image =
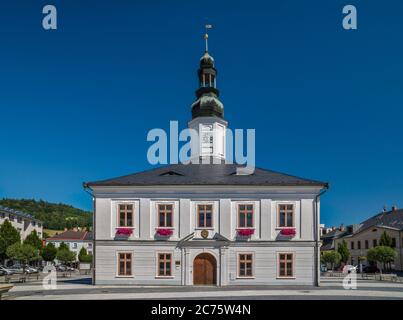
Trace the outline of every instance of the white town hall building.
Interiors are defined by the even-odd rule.
[[[94,196],[94,269],[93,284],[178,285],[319,285],[319,238],[320,196],[327,188],[327,183],[297,177],[268,170],[256,168],[253,174],[239,174],[237,170],[240,166],[223,162],[216,164],[176,164],[106,180],[84,183],[84,188]],[[192,104],[192,119],[188,125],[201,133],[199,152],[203,158],[225,158],[224,137],[227,124],[223,117],[223,105],[219,100],[219,92],[216,87],[216,71],[213,59],[206,50],[200,61],[198,73],[200,86],[196,93],[197,100]]]

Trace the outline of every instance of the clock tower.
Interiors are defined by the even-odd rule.
[[[216,85],[217,70],[216,70],[213,57],[208,53],[208,35],[207,32],[204,36],[206,47],[204,55],[201,57],[198,72],[199,87],[196,91],[196,100],[192,105],[192,119],[188,124],[189,128],[195,130],[198,135],[198,141],[192,141],[192,159],[212,159],[214,163],[225,160],[226,136],[226,130],[228,122],[224,120],[224,107],[222,103],[219,99],[219,91]]]

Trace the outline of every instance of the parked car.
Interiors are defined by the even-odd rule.
[[[66,266],[62,265],[57,265],[56,268],[57,271],[64,272],[68,270]]]
[[[0,271],[2,274],[3,275],[11,275],[13,274],[12,270],[9,269],[2,266],[0,266]]]
[[[24,268],[24,270],[25,272],[30,274],[31,273],[37,273],[38,271],[37,269],[30,266],[28,266]]]
[[[343,273],[347,273],[356,272],[357,270],[357,266],[349,265],[345,265],[342,270]]]
[[[363,268],[363,273],[379,273],[380,270],[374,265],[368,265],[364,267]]]
[[[24,272],[24,268],[20,265],[16,264],[17,265],[13,265],[9,267],[6,268],[9,270],[13,272],[11,273],[22,273]]]

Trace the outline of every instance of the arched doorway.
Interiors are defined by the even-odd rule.
[[[216,272],[217,266],[216,259],[211,254],[207,253],[201,253],[194,259],[193,266],[193,285],[216,285]]]

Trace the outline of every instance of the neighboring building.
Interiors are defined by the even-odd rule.
[[[68,246],[70,250],[76,253],[76,258],[78,261],[78,255],[82,247],[86,249],[88,254],[93,254],[93,241],[92,232],[84,231],[80,231],[68,230],[58,234],[57,234],[52,237],[46,239],[46,243],[53,243],[58,248],[63,241]]]
[[[334,229],[325,226],[325,224],[320,224],[320,237],[321,237],[328,233],[332,231]]]
[[[20,232],[21,240],[25,240],[25,239],[31,232],[35,230],[41,239],[43,235],[43,224],[41,220],[36,219],[30,214],[20,211],[1,206],[0,207],[0,226],[6,219],[10,221],[14,228],[15,228]]]
[[[335,249],[344,240],[347,242],[348,248],[351,254],[349,264],[356,265],[359,263],[359,257],[366,256],[369,249],[379,245],[381,236],[384,231],[392,238],[392,246],[396,249],[397,257],[392,265],[392,269],[403,271],[403,210],[394,207],[389,211],[384,210],[384,211],[372,217],[357,225],[349,226],[351,229],[347,231],[344,235],[335,239]]]
[[[297,177],[268,170],[256,168],[253,174],[245,174],[237,164],[225,164],[225,131],[227,123],[223,118],[223,104],[218,100],[219,93],[216,87],[216,71],[213,59],[206,50],[200,61],[198,72],[200,87],[196,92],[197,99],[192,106],[192,120],[188,123],[190,127],[201,133],[200,143],[192,155],[204,160],[215,160],[218,164],[176,164],[107,180],[85,183],[84,187],[94,195],[94,284],[179,285],[209,284],[214,285],[319,285],[319,227],[320,195],[327,187],[327,183]]]
[[[356,228],[356,226],[350,225],[346,227],[342,224],[339,228],[334,227],[327,229],[326,228],[326,232],[323,232],[321,236],[322,245],[320,249],[321,253],[328,251],[335,250],[336,246],[336,240],[345,236],[351,233],[354,228]]]

